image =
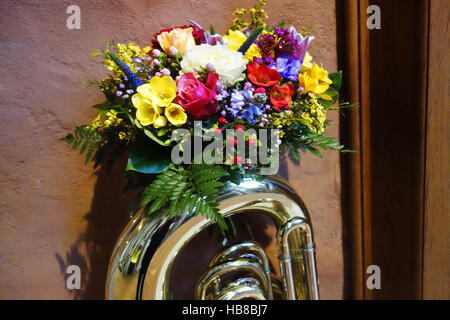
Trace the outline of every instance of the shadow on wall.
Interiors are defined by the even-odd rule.
[[[105,299],[105,292],[106,276],[110,258],[114,245],[122,230],[129,220],[128,212],[137,192],[131,192],[123,193],[125,159],[117,162],[111,176],[106,176],[106,166],[102,166],[100,170],[96,171],[97,178],[90,212],[85,215],[86,225],[85,232],[80,236],[66,253],[64,257],[58,253],[54,253],[60,266],[61,274],[64,279],[64,287],[73,295],[74,299]],[[80,267],[81,273],[81,287],[79,290],[75,289],[68,289],[66,286],[66,280],[71,275],[66,273],[68,265],[76,265]]]
[[[74,299],[104,299],[106,279],[110,257],[115,243],[129,219],[128,213],[137,192],[131,192],[123,193],[124,177],[124,171],[126,159],[117,162],[111,176],[106,177],[106,166],[102,165],[100,170],[94,173],[97,177],[91,209],[84,217],[87,223],[86,230],[75,242],[66,253],[64,258],[60,253],[54,253],[60,268],[64,288],[73,295]],[[76,265],[80,267],[81,273],[81,289],[68,289],[66,285],[67,278],[71,275],[66,272],[69,265]],[[287,158],[284,154],[280,160],[279,176],[288,179]]]

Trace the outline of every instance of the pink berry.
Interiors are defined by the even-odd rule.
[[[229,138],[228,141],[229,144],[233,146],[236,146],[238,141],[237,140],[236,138]]]
[[[176,47],[172,46],[171,45],[168,49],[168,51],[169,55],[174,56],[178,53],[178,49]]]
[[[161,71],[162,75],[167,76],[169,76],[171,72],[170,71],[169,69],[165,68],[164,67]]]
[[[214,71],[214,66],[210,63],[209,62],[206,66],[207,71],[212,72]]]
[[[161,55],[161,51],[157,49],[153,49],[152,54],[154,55],[152,56],[159,57]]]

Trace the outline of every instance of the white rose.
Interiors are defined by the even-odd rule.
[[[183,55],[181,63],[182,73],[194,73],[194,67],[205,67],[209,63],[213,66],[221,81],[228,87],[232,86],[236,83],[245,79],[244,70],[245,72],[247,62],[244,57],[240,52],[230,50],[226,45],[218,45],[212,46],[207,44],[203,44],[199,46],[196,46],[184,55]]]

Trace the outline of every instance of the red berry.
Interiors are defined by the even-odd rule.
[[[227,121],[224,117],[220,117],[222,118],[218,118],[220,119],[218,120],[221,125],[225,125],[227,122]]]
[[[265,94],[266,93],[266,89],[261,87],[258,87],[255,91],[255,93],[264,93]]]
[[[239,130],[240,130],[244,131],[244,127],[240,125],[236,125],[235,127],[236,131]]]
[[[215,133],[220,134],[222,133],[222,129],[218,127],[215,129]]]
[[[254,139],[249,138],[248,140],[248,144],[252,146],[254,146],[256,144],[256,140]]]
[[[242,157],[236,156],[233,158],[233,163],[236,164],[242,164],[243,162],[243,161]]]

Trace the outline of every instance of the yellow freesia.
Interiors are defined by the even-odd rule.
[[[183,55],[190,50],[195,47],[195,40],[192,33],[194,28],[190,27],[191,28],[176,28],[168,32],[164,32],[157,36],[157,40],[164,51],[169,54],[168,50],[171,46],[175,47],[180,55]]]
[[[304,89],[299,93],[305,93],[309,92],[313,93],[317,95],[321,95],[328,90],[329,86],[332,82],[328,76],[328,72],[317,64],[313,63],[311,70],[299,74],[299,87]]]
[[[184,110],[180,105],[173,103],[172,104],[168,106],[165,110],[165,115],[170,123],[176,126],[180,126],[185,123],[186,123],[187,119],[187,116]]]
[[[237,30],[229,30],[227,35],[223,36],[227,40],[228,46],[228,48],[233,51],[237,51],[241,46],[247,39],[247,38],[241,31]],[[247,51],[245,55],[245,58],[249,61],[253,61],[254,57],[256,57],[261,58],[261,54],[260,50],[254,42]]]
[[[223,36],[227,41],[229,50],[237,51],[244,42],[245,42],[247,38],[241,31],[237,30],[229,30],[227,35]]]
[[[154,105],[151,100],[145,97],[139,93],[135,93],[131,99],[133,104],[137,110],[136,113],[136,117],[142,126],[147,126],[153,124],[155,120],[159,115],[161,109]]]
[[[309,53],[308,51],[307,51],[304,58],[300,72],[303,73],[307,71],[311,70],[312,66],[312,57]]]
[[[152,101],[152,103],[158,107],[165,107],[170,105],[176,95],[176,83],[170,76],[156,77],[156,76],[151,79],[150,83],[143,84],[137,88],[137,92],[142,95],[146,99]]]
[[[153,124],[155,128],[160,128],[166,126],[167,122],[167,120],[164,116],[160,115],[158,115],[155,120]]]

